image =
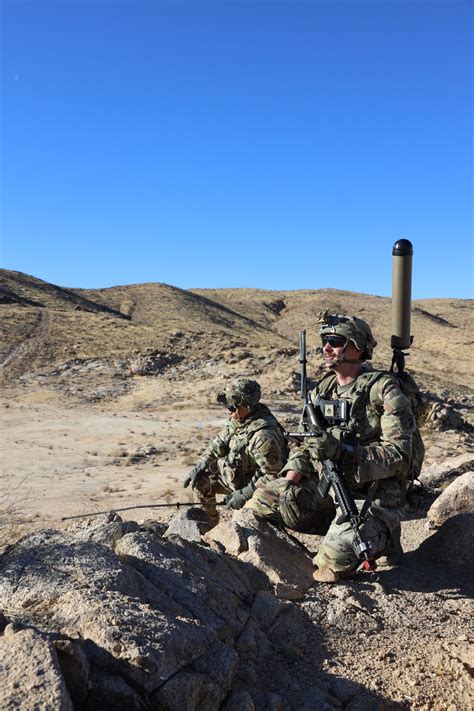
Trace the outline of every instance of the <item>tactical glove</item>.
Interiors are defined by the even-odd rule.
[[[315,438],[314,446],[317,452],[318,458],[321,461],[328,459],[336,462],[341,460],[344,452],[344,445],[330,433],[326,432],[320,432],[322,433]]]
[[[227,497],[225,507],[227,509],[241,509],[245,505],[246,501],[250,499],[254,491],[254,487],[249,483],[246,487],[237,490]]]
[[[198,479],[202,473],[206,470],[207,466],[207,461],[201,461],[192,469],[183,481],[183,487],[186,488],[191,484],[191,487],[194,488]]]

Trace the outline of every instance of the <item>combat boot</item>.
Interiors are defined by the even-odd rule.
[[[401,563],[404,554],[401,543],[401,525],[399,524],[392,532],[390,539],[384,553],[376,562],[381,566],[393,566]]]
[[[338,571],[333,571],[329,568],[317,568],[313,574],[313,579],[318,582],[332,584],[351,577],[352,572]]]

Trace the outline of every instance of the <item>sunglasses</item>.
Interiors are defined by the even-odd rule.
[[[347,342],[347,338],[337,335],[322,335],[322,341],[323,345],[328,344],[332,347],[336,348],[345,346]]]

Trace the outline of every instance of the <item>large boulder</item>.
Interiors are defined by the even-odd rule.
[[[439,526],[452,516],[463,513],[474,513],[474,471],[469,471],[456,478],[442,493],[434,502],[427,513],[428,520],[435,526]]]
[[[203,536],[204,541],[236,557],[241,561],[250,564],[265,574],[275,593],[279,597],[289,599],[301,599],[307,590],[314,582],[312,578],[313,568],[308,552],[300,542],[286,531],[256,517],[250,509],[244,508],[234,513],[232,521],[220,523]]]
[[[2,675],[7,679],[0,688],[0,708],[21,708],[72,710],[72,706],[89,711],[105,708],[136,710],[151,708],[173,711],[232,708],[240,701],[246,709],[291,708],[285,680],[275,678],[270,695],[261,679],[261,671],[277,653],[289,663],[304,659],[312,640],[313,624],[293,602],[280,600],[271,591],[279,585],[288,587],[294,597],[297,583],[309,586],[311,561],[299,544],[271,525],[258,522],[249,511],[236,516],[237,521],[229,522],[227,537],[221,524],[221,540],[234,540],[237,532],[245,543],[244,550],[225,555],[217,537],[211,545],[186,540],[176,532],[162,538],[160,528],[123,521],[114,512],[74,525],[65,531],[43,530],[25,537],[0,558],[0,599],[14,625],[7,623],[0,641]],[[23,663],[17,648],[24,648],[29,659],[23,664],[33,678],[38,675],[38,701],[31,708],[18,685]],[[316,685],[308,692],[295,683],[308,709],[316,698],[324,706],[324,692]],[[271,548],[277,558],[278,579],[270,577]],[[19,621],[26,630],[9,637]],[[295,572],[290,579],[290,559]]]
[[[14,625],[8,625],[0,639],[0,708],[4,711],[16,709],[27,711],[49,711],[53,709],[60,711],[73,711],[73,705],[62,675],[55,648],[47,638],[32,629],[15,630]]]

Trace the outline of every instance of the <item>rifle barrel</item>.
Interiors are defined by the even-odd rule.
[[[152,504],[140,505],[136,505],[128,507],[115,508],[109,509],[105,511],[93,512],[70,516],[62,517],[61,520],[62,521],[86,517],[91,517],[109,513],[112,512],[119,512],[138,509],[153,508],[163,508],[174,507],[178,508],[183,507],[201,506],[198,502],[174,502],[172,503]],[[220,506],[225,505],[225,501],[220,502],[215,502],[215,505]]]

